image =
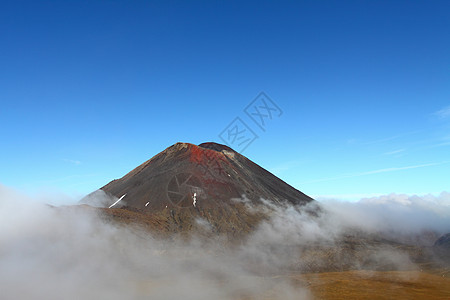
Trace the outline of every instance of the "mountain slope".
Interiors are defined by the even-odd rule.
[[[288,201],[293,204],[305,204],[313,200],[240,154],[225,145],[213,143],[204,143],[199,146],[187,143],[177,143],[163,151],[122,177],[107,184],[100,189],[118,198],[122,197],[127,206],[148,211],[160,211],[166,208],[181,207],[216,208],[230,203],[232,198],[244,197],[252,201],[262,198],[277,202],[282,201]]]

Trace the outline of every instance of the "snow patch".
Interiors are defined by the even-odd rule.
[[[196,204],[197,200],[196,199],[197,193],[195,192],[193,196],[193,206],[196,207]]]
[[[127,194],[125,194],[122,196],[115,202],[111,205],[108,207],[111,208],[124,198]]]

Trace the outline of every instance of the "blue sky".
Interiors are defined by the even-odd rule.
[[[175,142],[221,141],[219,136],[237,116],[259,137],[242,153],[302,191],[313,196],[332,196],[349,200],[370,195],[392,193],[425,194],[450,190],[450,36],[450,1],[257,1],[253,2],[223,1],[2,1],[0,5],[0,183],[30,193],[52,190],[77,196],[86,194],[121,176]],[[263,130],[244,112],[262,90],[283,112],[266,121]]]

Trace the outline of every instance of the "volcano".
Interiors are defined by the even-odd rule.
[[[301,205],[313,201],[310,197],[297,190],[277,177],[227,146],[210,142],[197,145],[186,143],[176,143],[134,169],[123,177],[112,181],[100,189],[107,194],[116,197],[115,202],[112,198],[108,206],[112,206],[120,198],[127,206],[150,211],[157,211],[172,207],[214,208],[218,206],[229,204],[232,199],[241,198],[251,201],[256,201],[261,198],[277,202],[287,201],[295,205]]]
[[[186,143],[177,143],[169,147],[134,169],[121,178],[112,181],[81,201],[87,204],[91,204],[101,196],[103,200],[103,207],[115,209],[119,208],[152,216],[153,220],[158,218],[165,228],[171,227],[169,223],[176,223],[178,229],[188,223],[191,228],[193,218],[201,217],[219,231],[240,230],[249,231],[255,224],[255,217],[243,208],[243,204],[256,203],[261,199],[277,204],[287,202],[294,205],[304,205],[314,200],[227,146],[217,143],[210,142],[197,145]]]

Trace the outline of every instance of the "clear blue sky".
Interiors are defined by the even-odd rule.
[[[53,190],[76,195],[84,195],[121,176],[175,142],[220,141],[219,134],[238,116],[259,137],[242,153],[304,192],[313,196],[332,195],[347,199],[381,193],[439,193],[450,188],[450,1],[212,1],[1,1],[0,8],[0,184],[30,192]],[[282,109],[282,115],[267,121],[263,132],[243,110],[262,90]]]

